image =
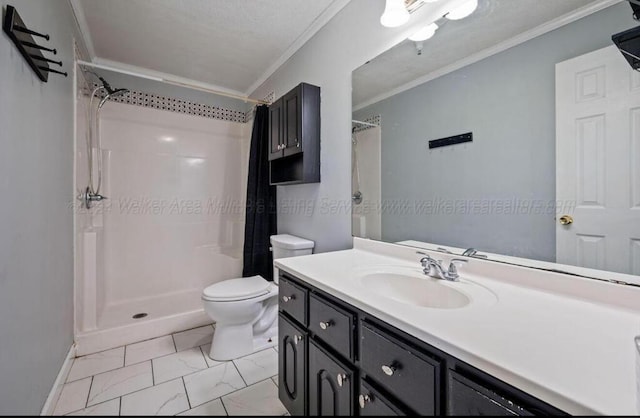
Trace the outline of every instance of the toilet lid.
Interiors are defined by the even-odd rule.
[[[246,299],[263,295],[267,293],[272,284],[260,276],[253,276],[251,277],[225,280],[207,287],[203,292],[203,297],[210,300],[223,300]]]

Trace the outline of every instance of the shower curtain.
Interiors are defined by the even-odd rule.
[[[243,277],[248,277],[256,275],[260,275],[268,280],[273,281],[272,255],[269,250],[270,244],[270,236],[276,234],[277,230],[276,203],[276,186],[269,186],[269,166],[268,155],[269,151],[268,136],[268,108],[265,104],[256,108],[251,140],[248,176],[244,248],[243,257]]]

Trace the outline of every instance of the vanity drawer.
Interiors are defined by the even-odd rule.
[[[331,302],[312,293],[309,298],[309,329],[335,350],[349,359],[354,360],[354,345],[355,315]]]
[[[440,392],[439,392],[441,368],[441,361],[430,357],[410,347],[384,331],[368,323],[361,322],[361,345],[360,364],[364,372],[397,398],[420,415],[436,415],[440,413],[439,400]]]
[[[286,276],[281,275],[279,279],[279,302],[280,310],[287,313],[301,324],[307,325],[307,311],[308,290],[294,283],[286,278]]]
[[[360,388],[360,393],[358,401],[360,410],[360,416],[403,416],[407,415],[401,411],[390,401],[373,388],[365,381],[361,379]]]
[[[507,399],[488,388],[468,379],[454,371],[450,371],[449,382],[448,411],[448,415],[465,416],[477,416],[481,415],[502,416],[531,416],[535,414]]]

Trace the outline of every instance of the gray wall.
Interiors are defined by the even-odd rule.
[[[504,214],[497,209],[470,213],[451,208],[458,201],[484,202],[492,201],[505,206],[514,200],[539,202],[545,206],[555,200],[555,63],[611,45],[611,35],[635,26],[629,5],[623,2],[501,53],[377,103],[355,113],[354,117],[359,119],[378,114],[382,115],[382,201],[432,202],[435,209],[396,211],[388,210],[383,213],[382,224],[384,241],[415,239],[460,247],[475,247],[487,251],[550,261],[555,261],[555,210]],[[429,151],[427,141],[471,131],[474,135],[474,143]]]
[[[0,414],[39,414],[73,341],[73,214],[69,206],[73,198],[73,99],[72,84],[74,20],[68,0],[13,0],[0,2],[3,12],[7,3],[14,5],[29,27],[51,34],[51,42],[59,51],[58,58],[64,62],[64,69],[70,73],[68,78],[52,75],[49,83],[40,83],[4,32],[0,36],[0,318]]]
[[[321,86],[321,183],[278,187],[278,233],[288,233],[314,240],[316,244],[316,252],[339,250],[351,247],[351,212],[350,208],[351,144],[351,72],[366,62],[402,40],[415,31],[422,21],[444,15],[444,2],[434,3],[432,7],[424,7],[414,13],[409,24],[397,29],[385,28],[378,23],[385,6],[385,0],[351,0],[340,12],[284,64],[264,83],[250,95],[255,98],[261,98],[274,91],[277,99],[302,81]]]

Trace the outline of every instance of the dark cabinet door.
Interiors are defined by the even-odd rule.
[[[309,343],[309,415],[316,416],[348,416],[353,415],[353,410],[355,390],[353,371],[320,348],[314,340]]]
[[[306,415],[306,387],[307,383],[306,374],[307,342],[307,334],[291,322],[281,313],[279,319],[279,398],[291,415],[298,416]]]
[[[360,411],[360,416],[402,416],[406,415],[396,406],[373,388],[363,380],[361,380],[360,389],[360,394],[358,400]]]
[[[448,415],[463,416],[531,416],[533,413],[520,406],[515,402],[496,393],[490,389],[468,379],[455,372],[451,371],[449,381]]]
[[[284,116],[283,113],[283,100],[280,99],[269,106],[269,143],[270,145],[269,160],[273,160],[283,156],[283,128],[282,130]]]
[[[284,125],[284,136],[283,140],[284,146],[284,157],[302,152],[302,139],[303,135],[302,128],[302,84],[285,95],[283,99]]]

